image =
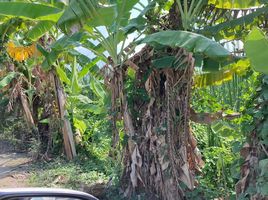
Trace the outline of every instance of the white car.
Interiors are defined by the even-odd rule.
[[[0,200],[98,200],[97,198],[89,194],[83,192],[72,190],[66,189],[62,189],[42,188],[13,188],[11,189],[0,189]]]

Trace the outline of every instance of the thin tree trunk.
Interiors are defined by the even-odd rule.
[[[57,98],[57,102],[59,110],[60,117],[62,121],[62,129],[64,145],[66,155],[69,160],[74,159],[72,158],[76,157],[76,152],[73,134],[70,122],[67,117],[68,115],[68,113],[65,107],[66,101],[66,99],[64,91],[61,85],[60,81],[55,73],[51,73],[51,76],[55,86],[55,93]]]
[[[35,125],[33,117],[31,112],[30,109],[29,103],[28,103],[26,95],[21,92],[20,94],[20,98],[23,108],[26,121],[28,125],[31,129],[35,127]]]

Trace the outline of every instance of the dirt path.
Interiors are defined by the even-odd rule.
[[[30,158],[26,155],[28,154],[18,153],[5,153],[1,154],[0,152],[0,188],[9,187],[25,187],[28,185],[27,182],[28,175],[27,171],[27,167],[30,161]]]

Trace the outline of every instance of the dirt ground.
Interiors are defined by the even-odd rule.
[[[27,187],[28,185],[28,181],[27,181],[29,174],[28,176],[27,167],[28,165],[31,160],[27,155],[28,154],[18,153],[14,153],[10,152],[2,153],[0,151],[0,188],[10,188],[23,187]]]
[[[15,175],[13,175],[5,177],[1,179],[0,180],[0,188],[17,188],[26,187],[28,186],[27,175],[19,174]]]

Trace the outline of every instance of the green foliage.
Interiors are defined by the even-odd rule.
[[[261,7],[251,13],[237,18],[232,10],[221,13],[221,9],[247,8],[251,6],[258,6],[266,1],[247,1],[237,0],[233,1],[211,0],[207,3],[216,5],[216,11],[222,16],[217,19],[218,15],[210,16],[210,12],[206,13],[200,13],[204,9],[206,1],[198,0],[176,2],[179,7],[180,15],[176,25],[185,30],[190,30],[201,27],[196,32],[215,37],[211,39],[196,33],[178,30],[168,30],[172,20],[166,15],[174,2],[161,0],[151,1],[145,6],[137,0],[104,0],[100,1],[92,0],[71,0],[67,6],[51,0],[51,5],[39,3],[13,2],[0,2],[0,31],[4,43],[8,39],[23,44],[27,44],[31,41],[41,41],[38,45],[40,51],[45,58],[42,65],[46,71],[55,69],[65,91],[67,98],[66,107],[75,137],[80,161],[68,162],[57,160],[42,166],[37,165],[32,180],[35,184],[50,187],[59,186],[79,188],[82,183],[91,184],[98,181],[103,182],[107,181],[109,176],[118,178],[121,172],[122,165],[109,157],[111,150],[111,124],[108,115],[111,105],[110,96],[97,63],[102,60],[107,64],[109,79],[114,67],[122,67],[135,47],[130,46],[130,52],[124,52],[127,41],[127,35],[137,30],[146,37],[138,43],[144,43],[154,46],[156,50],[166,50],[166,46],[173,48],[178,47],[185,49],[193,54],[196,59],[196,66],[207,72],[200,79],[200,86],[210,86],[205,88],[195,89],[191,104],[194,110],[201,113],[214,113],[220,111],[228,114],[240,111],[241,117],[230,121],[222,119],[207,125],[192,124],[192,129],[198,140],[198,145],[206,163],[202,173],[198,178],[200,184],[195,191],[186,194],[188,198],[197,199],[233,198],[234,186],[239,177],[239,167],[241,163],[238,154],[245,139],[245,132],[252,131],[252,117],[244,111],[249,109],[248,101],[251,97],[250,93],[255,93],[256,74],[247,69],[242,78],[238,76],[244,66],[248,67],[248,60],[240,60],[234,65],[236,53],[231,53],[216,41],[229,42],[230,38],[239,40],[255,24],[261,23],[260,19],[268,11],[267,6]],[[254,29],[245,40],[246,53],[254,68],[258,71],[267,73],[265,66],[267,54],[267,39],[258,29]],[[150,98],[145,88],[135,88],[137,81],[147,81],[150,70],[144,73],[144,77],[136,80],[136,72],[128,67],[123,91],[127,93],[127,100],[129,108],[133,117],[139,116],[139,109],[134,107],[136,101],[149,102]],[[35,91],[32,79],[42,78],[32,76],[32,70],[38,62],[28,61],[15,65],[17,71],[23,71],[30,84],[22,85],[30,104],[34,98],[40,98],[40,102],[46,100],[46,96],[42,96]],[[165,52],[152,60],[153,70],[160,70],[170,67],[178,67],[183,65],[183,61]],[[264,146],[268,144],[266,110],[266,104],[262,109],[257,111],[252,108],[255,117],[262,120],[258,130],[258,136]],[[267,194],[267,156],[263,154],[259,163],[260,176],[257,177],[258,193]],[[19,75],[15,72],[11,72],[0,80],[0,90],[7,86]],[[81,54],[77,47],[83,46],[95,54],[92,60]],[[260,101],[254,104],[262,103],[268,99],[268,90],[264,84],[259,96]],[[127,142],[123,129],[123,122],[119,120],[119,132],[122,143]],[[38,122],[42,125],[61,124],[46,117]],[[141,8],[137,8],[140,12],[136,18],[130,19],[131,11],[137,3]],[[58,144],[62,142],[59,134],[53,134],[53,142]],[[32,139],[32,151],[38,150],[39,141]],[[1,103],[6,106],[7,98],[2,94]],[[2,61],[10,61],[5,57],[0,55]],[[117,151],[116,158],[122,157]],[[58,27],[66,34],[63,36]],[[37,110],[37,115],[41,115],[41,111]],[[12,129],[17,126],[11,126],[8,132]],[[205,27],[201,20],[206,21]],[[20,19],[9,19],[15,17]]]
[[[114,6],[104,7],[102,7],[98,6],[98,2],[94,0],[84,0],[78,1],[72,0],[61,17],[58,22],[59,27],[63,30],[67,32],[70,28],[76,24],[80,24],[81,25],[86,24],[86,22],[93,22],[95,26],[96,25],[98,26],[105,25],[113,23],[114,17],[115,19],[114,10]]]
[[[13,17],[17,17],[34,20],[47,20],[56,22],[62,14],[62,10],[59,9],[51,6],[40,4],[21,2],[0,2],[0,14],[6,16]]]
[[[127,26],[130,15],[130,11],[133,7],[139,0],[129,1],[125,0],[115,1],[105,1],[106,6],[101,5],[98,1],[92,0],[84,0],[78,1],[72,0],[69,5],[60,19],[59,18],[58,24],[61,28],[63,30],[66,32],[70,29],[75,25],[82,26],[86,24],[90,25],[92,27],[104,26],[116,32],[118,31],[118,27],[123,26]],[[129,30],[137,26],[132,25],[125,29]],[[142,15],[135,21],[137,22],[141,19]],[[148,6],[147,10],[151,8]],[[145,9],[144,14],[147,13]]]
[[[215,5],[217,8],[230,9],[244,9],[259,6],[264,2],[261,0],[209,0],[208,3],[211,4]]]
[[[142,43],[147,43],[154,46],[159,46],[179,47],[184,48],[189,51],[195,53],[199,54],[218,60],[222,60],[230,58],[231,55],[229,51],[223,47],[218,43],[212,40],[201,35],[185,31],[173,31],[169,30],[171,31],[163,31],[155,33],[152,34],[147,36],[139,42]]]
[[[268,55],[268,40],[265,36],[260,29],[254,28],[247,37],[245,43],[245,51],[248,58],[249,58],[253,68],[257,71],[266,74],[268,74],[268,66],[266,62]]]
[[[200,0],[194,1],[196,0],[192,0],[190,4],[189,4],[187,0],[182,0],[184,1],[178,0],[176,0],[176,2],[179,8],[181,19],[182,17],[182,23],[184,30],[188,30],[190,29],[192,30],[194,25],[196,22],[198,14],[200,14],[201,11],[203,6],[205,5],[206,1]]]
[[[48,21],[41,21],[39,22],[34,26],[30,29],[26,36],[28,38],[32,40],[32,41],[36,41],[38,39],[51,29],[55,24],[54,22]]]
[[[136,18],[130,19],[127,25],[123,29],[125,33],[125,34],[129,34],[135,31],[135,30],[142,31],[146,26],[147,21],[144,17],[144,15],[145,15],[155,7],[156,3],[155,1],[149,1],[148,5],[144,8]]]
[[[70,80],[67,76],[67,75],[64,70],[65,69],[63,69],[59,66],[57,66],[56,69],[57,74],[62,82],[68,84],[66,85],[71,85],[71,81]]]
[[[213,26],[208,26],[204,28],[201,32],[206,35],[210,35],[214,36],[219,35],[220,32],[224,30],[224,31],[228,31],[228,30],[232,32],[232,31],[236,30],[238,26],[243,26],[243,29],[245,29],[244,26],[246,26],[252,23],[256,20],[256,18],[260,16],[268,13],[268,7],[266,6],[261,8],[256,9],[256,11],[244,16],[238,17],[240,18],[235,18],[231,20],[228,20],[222,23],[217,24]]]
[[[1,153],[10,152],[14,151],[21,152],[29,151],[32,145],[30,140],[29,142],[29,140],[32,136],[31,130],[27,127],[27,125],[24,120],[23,117],[19,117],[17,116],[18,108],[14,109],[15,110],[11,113],[6,112],[5,108],[7,107],[1,105],[0,110],[1,114],[0,119],[0,131],[1,129],[0,136],[0,146]]]
[[[260,161],[259,162],[260,174],[257,182],[258,186],[258,192],[265,196],[268,196],[268,158],[267,158],[265,159],[264,159]]]
[[[16,72],[12,72],[8,73],[5,77],[0,80],[0,90],[2,90],[2,89],[10,84],[12,80],[18,76],[18,73]]]
[[[250,65],[250,63],[248,59],[242,59],[238,61],[238,62],[227,65],[219,69],[211,69],[211,68],[216,66],[212,63],[217,64],[215,65],[219,64],[214,62],[210,63],[206,62],[203,63],[203,69],[210,72],[207,72],[199,74],[198,74],[194,76],[194,86],[197,87],[204,87],[214,85],[220,85],[225,82],[232,80],[235,76],[244,76],[248,73]],[[210,66],[211,64],[211,67],[207,67]]]
[[[52,65],[56,62],[60,54],[61,54],[67,51],[67,52],[72,50],[75,47],[80,46],[80,42],[79,42],[84,35],[84,33],[78,32],[80,33],[76,33],[68,37],[69,36],[64,36],[52,44],[51,49],[53,49],[49,52],[46,52],[40,45],[39,48],[41,52],[45,57],[45,59],[42,64],[43,69],[47,71],[47,70],[51,69]]]
[[[108,178],[107,172],[105,171],[105,167],[104,163],[93,160],[90,159],[82,162],[80,161],[68,162],[62,159],[57,159],[52,162],[46,163],[37,163],[32,166],[32,171],[30,179],[30,185],[37,187],[60,187],[77,189],[81,189],[84,184],[89,185],[96,182],[101,183],[107,182]]]
[[[159,68],[159,69],[163,68],[167,68],[172,67],[175,60],[176,60],[175,56],[164,56],[166,57],[157,58],[159,59],[152,60],[152,64],[155,68]]]
[[[192,128],[198,142],[198,146],[203,156],[205,162],[205,166],[200,176],[198,177],[199,185],[194,192],[186,194],[189,199],[210,199],[219,198],[219,194],[224,198],[228,198],[235,199],[234,190],[236,182],[239,180],[240,176],[239,172],[242,161],[240,160],[239,153],[245,140],[245,125],[252,123],[252,118],[246,113],[231,121],[224,120],[219,120],[207,125],[203,125],[192,123]],[[251,101],[251,94],[255,92],[257,78],[257,74],[250,73],[245,77],[234,76],[232,80],[219,86],[212,86],[205,88],[194,89],[194,92],[192,102],[192,106],[197,113],[214,113],[221,111],[228,113],[237,112],[244,113],[248,105]]]
[[[266,74],[264,77],[263,75],[263,82],[261,86],[261,91],[259,91],[258,96],[256,99],[260,104],[264,105],[258,108],[257,108],[254,114],[255,122],[260,122],[260,123],[257,127],[257,135],[259,140],[259,144],[262,149],[259,164],[259,172],[257,182],[257,192],[267,197],[268,193],[268,184],[267,186],[268,175],[267,171],[268,167],[268,158],[267,151],[265,148],[267,149],[268,141],[268,125],[267,112],[268,108],[265,102],[267,102],[268,98],[267,92],[268,90],[268,78]]]

